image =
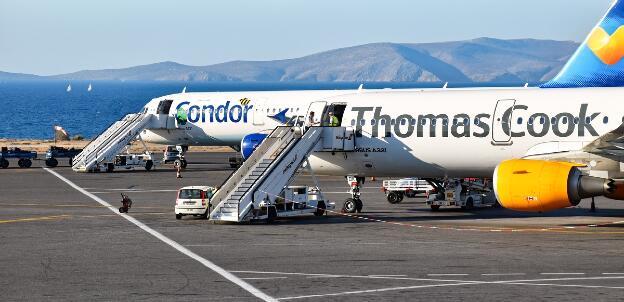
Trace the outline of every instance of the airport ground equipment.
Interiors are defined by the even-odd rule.
[[[184,216],[191,215],[200,217],[207,220],[212,205],[210,201],[216,191],[216,188],[208,186],[186,186],[188,187],[179,188],[174,209],[176,219],[180,219]]]
[[[405,197],[410,198],[414,198],[419,194],[423,194],[435,189],[433,186],[429,184],[429,182],[423,179],[413,178],[402,178],[404,179],[390,180],[384,180],[382,184],[382,190],[386,195],[388,202],[392,204],[400,203]]]
[[[32,164],[32,160],[37,158],[37,154],[35,151],[31,151],[23,150],[17,147],[13,148],[2,147],[0,150],[0,167],[4,169],[9,167],[9,163],[8,158],[18,158],[18,166],[21,168],[30,168]]]
[[[133,170],[139,168],[143,168],[147,171],[153,169],[155,164],[152,158],[152,155],[148,153],[142,154],[122,153],[115,156],[112,162],[105,162],[101,163],[96,166],[95,171],[104,172],[112,172],[115,170]]]
[[[216,221],[223,221],[240,222],[255,219],[264,219],[268,221],[287,214],[277,210],[278,201],[284,190],[292,181],[299,168],[306,162],[308,157],[313,151],[344,152],[350,152],[354,150],[355,140],[353,129],[345,127],[311,127],[303,133],[300,127],[281,126],[276,128],[263,141],[237,171],[230,175],[213,197],[214,208],[211,212],[210,219]],[[324,199],[325,207],[329,204]],[[261,210],[266,207],[266,214]]]
[[[435,211],[442,207],[460,207],[463,209],[470,210],[474,208],[497,206],[497,203],[494,192],[489,188],[487,182],[479,180],[472,180],[464,181],[457,179],[447,181],[442,190],[438,190],[432,193],[427,196],[427,204]]]
[[[175,145],[177,146],[168,146],[164,149],[163,154],[163,159],[161,163],[166,164],[173,163],[176,168],[180,166],[180,167],[185,168],[187,167],[187,162],[184,156],[185,152],[188,150],[188,146]]]
[[[56,167],[58,164],[58,158],[69,158],[68,164],[72,167],[73,158],[79,154],[83,150],[81,149],[71,148],[67,148],[54,146],[50,146],[45,155],[45,162],[46,166],[51,167]]]
[[[72,168],[74,171],[83,172],[93,171],[100,163],[112,161],[117,154],[133,140],[137,137],[142,130],[148,125],[152,115],[144,113],[127,114],[122,120],[114,123],[83,149],[83,151],[74,158]]]
[[[261,202],[259,208],[252,210],[252,220],[266,220],[271,223],[276,217],[294,217],[312,214],[315,216],[321,216],[325,214],[327,210],[335,209],[335,203],[325,199],[322,193],[318,187],[298,186],[287,186],[275,200],[273,204],[269,203]]]

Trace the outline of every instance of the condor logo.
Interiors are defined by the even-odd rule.
[[[611,65],[617,64],[624,56],[624,26],[620,26],[611,36],[601,27],[596,27],[589,37],[587,44],[588,47],[604,64]]]
[[[184,125],[187,121],[191,123],[208,123],[223,123],[227,122],[240,123],[238,122],[247,123],[248,121],[248,115],[254,105],[248,105],[249,102],[243,105],[241,99],[241,105],[231,105],[230,100],[221,105],[198,105],[185,101],[177,105],[176,110],[176,119],[179,125]],[[186,110],[184,106],[189,106]]]

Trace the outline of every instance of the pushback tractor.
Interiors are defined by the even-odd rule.
[[[21,168],[30,168],[32,165],[32,160],[37,158],[37,153],[34,151],[29,151],[23,150],[19,148],[12,148],[2,147],[0,151],[0,167],[4,169],[8,168],[10,164],[8,159],[13,158],[18,158],[18,166]]]

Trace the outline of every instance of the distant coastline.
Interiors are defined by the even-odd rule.
[[[0,82],[13,81],[45,81],[49,80],[72,81],[140,81],[210,83],[242,82],[246,83],[265,82],[339,83],[358,82],[467,83],[531,83],[549,80],[560,70],[579,44],[571,41],[562,41],[527,39],[506,40],[490,38],[480,38],[471,40],[435,43],[376,43],[331,50],[298,58],[269,61],[235,61],[205,66],[192,66],[171,62],[164,62],[118,69],[84,70],[71,73],[48,76],[42,76],[20,73],[0,72]]]

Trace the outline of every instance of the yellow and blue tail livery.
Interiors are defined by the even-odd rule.
[[[624,0],[617,0],[613,4],[605,16],[592,31],[587,38],[555,78],[540,87],[546,88],[600,87],[609,87],[624,86]]]

